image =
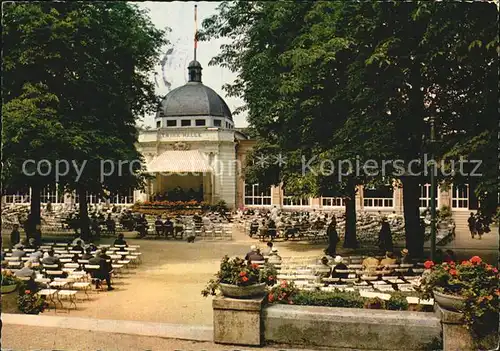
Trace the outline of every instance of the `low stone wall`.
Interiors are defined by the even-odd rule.
[[[283,305],[271,305],[263,309],[263,332],[265,341],[284,344],[344,348],[360,350],[425,350],[435,338],[439,338],[441,330],[440,320],[432,313],[378,310],[366,310],[362,309]]]

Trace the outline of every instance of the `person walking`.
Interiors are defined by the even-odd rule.
[[[483,224],[479,215],[480,214],[476,214],[475,219],[475,232],[479,237],[480,241],[482,238],[483,233],[484,235],[484,229]]]
[[[20,237],[19,226],[18,224],[14,224],[13,227],[13,229],[10,235],[10,241],[11,247],[13,247],[19,243],[20,243],[21,238]]]
[[[472,213],[471,211],[470,216],[468,219],[468,226],[472,239],[474,239],[476,232],[476,219],[473,212]]]
[[[393,252],[393,248],[392,235],[389,223],[387,222],[387,218],[383,217],[381,224],[381,229],[379,233],[379,248],[381,252]]]
[[[327,230],[327,234],[329,242],[328,248],[327,248],[326,252],[329,256],[334,257],[336,256],[336,247],[338,243],[339,239],[338,234],[336,228],[336,223],[333,221],[328,225]]]

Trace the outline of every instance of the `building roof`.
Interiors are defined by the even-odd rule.
[[[160,112],[156,117],[178,117],[197,116],[220,117],[226,117],[232,121],[232,115],[230,109],[222,98],[212,89],[204,85],[201,81],[201,64],[197,61],[192,61],[189,65],[189,82],[186,84],[173,90],[167,94],[161,103],[160,108]]]

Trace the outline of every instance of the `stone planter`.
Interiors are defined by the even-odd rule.
[[[2,285],[1,288],[1,294],[6,294],[14,292],[17,288],[17,285],[15,284],[13,285]]]
[[[492,329],[494,331],[489,334],[479,337],[475,335],[465,327],[463,313],[450,311],[445,309],[438,304],[436,307],[436,312],[442,323],[443,337],[443,351],[470,350],[493,350],[497,346],[499,341],[498,328],[498,319],[495,319]]]
[[[463,310],[465,301],[465,297],[451,295],[447,294],[435,290],[433,291],[434,299],[438,305],[440,305],[443,309],[451,311],[459,312]]]
[[[220,283],[220,290],[223,296],[233,298],[249,298],[263,296],[266,290],[266,284],[264,283],[257,284],[246,286],[240,286],[228,284]]]

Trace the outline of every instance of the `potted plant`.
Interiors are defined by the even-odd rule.
[[[1,291],[2,294],[5,294],[10,293],[15,291],[18,285],[19,281],[12,273],[10,270],[2,270]]]
[[[220,269],[213,279],[210,280],[207,285],[202,291],[202,296],[216,295],[217,291],[221,292],[223,296],[235,298],[248,298],[265,295],[266,290],[266,286],[275,284],[276,280],[276,271],[273,266],[267,265],[261,269],[255,264],[251,264],[238,257],[230,259],[227,255],[223,257],[220,265]]]
[[[439,264],[429,261],[424,263],[426,270],[423,275],[419,289],[421,297],[425,299],[433,297],[436,303],[444,309],[463,313],[465,326],[479,336],[488,334],[495,328],[498,321],[499,302],[500,294],[498,269],[483,262],[480,257],[475,256],[470,259],[459,264],[452,262]]]

